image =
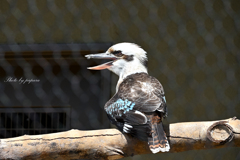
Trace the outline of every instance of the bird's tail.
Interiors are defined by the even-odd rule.
[[[161,117],[160,117],[157,115],[153,115],[150,117],[151,127],[152,128],[151,131],[150,136],[148,138],[148,143],[149,147],[153,154],[154,153],[158,153],[159,151],[164,152],[168,152],[170,150],[170,146],[166,136],[165,131],[164,131]]]

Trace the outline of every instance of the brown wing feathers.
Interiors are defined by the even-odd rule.
[[[157,112],[156,112],[151,115],[148,115],[148,116],[150,123],[151,127],[151,131],[148,138],[148,142],[150,150],[154,153],[156,153],[160,151],[163,152],[169,151],[170,148],[167,139],[165,132],[163,128],[162,119]]]
[[[147,140],[149,145],[150,150],[154,153],[156,153],[160,151],[163,152],[169,151],[170,147],[165,133],[163,127],[162,123],[162,119],[166,114],[166,102],[164,96],[164,91],[162,86],[156,78],[152,77],[145,73],[137,73],[127,77],[124,81],[120,84],[118,92],[114,95],[112,99],[107,102],[105,106],[105,110],[111,115],[109,115],[112,122],[122,131],[129,134],[142,140]]]

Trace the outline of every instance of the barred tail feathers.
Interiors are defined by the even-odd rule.
[[[148,144],[150,149],[154,154],[160,152],[158,151],[164,152],[168,152],[170,150],[170,146],[166,136],[165,131],[164,131],[162,122],[158,120],[157,122],[155,121],[150,121],[152,122],[151,125],[152,126],[151,135],[148,139]]]

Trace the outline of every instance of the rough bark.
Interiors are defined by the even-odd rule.
[[[58,133],[39,135],[32,135],[34,136],[25,135],[20,137],[4,139],[0,139],[0,159],[76,159],[80,159],[84,158],[89,159],[114,159],[141,154],[147,154],[151,153],[148,147],[147,142],[143,142],[122,133],[115,129],[111,129],[88,131],[72,130]],[[178,123],[167,125],[164,127],[167,133],[170,143],[171,148],[170,152],[180,152],[190,150],[195,150],[226,147],[240,147],[240,119],[232,118],[227,120],[203,122],[192,122]]]

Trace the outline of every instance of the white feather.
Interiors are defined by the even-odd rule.
[[[131,125],[124,123],[123,130],[125,133],[129,133],[131,127],[132,129],[133,127]]]
[[[127,61],[123,59],[119,59],[113,62],[111,67],[108,69],[110,70],[119,76],[119,78],[116,89],[117,91],[119,86],[123,80],[125,78],[129,75],[142,72],[147,73],[147,68],[141,63],[147,60],[147,54],[145,50],[144,50],[139,46],[135,44],[131,43],[118,43],[109,48],[107,52],[105,52],[110,54],[112,50],[116,51],[120,51],[125,55],[131,55],[133,56],[133,60],[129,61]]]
[[[142,60],[147,59],[147,52],[141,48],[141,47],[136,44],[132,43],[122,42],[124,43],[119,43],[112,46],[111,49],[115,50],[116,51],[121,50],[123,54],[128,55],[133,55],[137,57],[138,59]]]
[[[167,143],[165,148],[163,148],[159,147],[154,149],[149,149],[153,152],[152,153],[156,154],[155,153],[161,152],[159,151],[164,152],[168,152],[170,150],[170,146],[168,142]]]
[[[125,123],[124,126],[128,128],[134,128],[130,125]]]

